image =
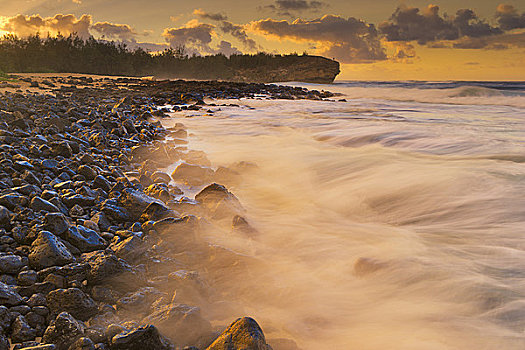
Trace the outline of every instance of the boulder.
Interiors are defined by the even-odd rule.
[[[237,198],[223,186],[215,183],[213,183],[202,190],[195,196],[195,200],[199,202],[210,216],[215,219],[231,218],[245,211]]]
[[[22,268],[26,265],[26,261],[21,257],[17,255],[2,255],[4,256],[0,256],[0,273],[5,274],[18,274]]]
[[[70,225],[65,215],[61,213],[47,213],[44,218],[44,225],[45,229],[49,231],[58,236],[60,236],[67,231]]]
[[[37,270],[57,265],[61,266],[74,261],[73,255],[59,239],[49,231],[41,231],[38,235],[36,240],[32,243],[29,258],[30,265]]]
[[[111,340],[110,350],[144,350],[148,349],[163,350],[170,350],[172,347],[170,343],[165,339],[153,325],[148,325],[136,328],[132,330],[115,335]]]
[[[211,334],[211,324],[201,317],[200,308],[183,304],[171,303],[170,304],[160,307],[154,312],[142,320],[142,324],[152,324],[158,327],[160,331],[174,341],[176,345],[181,347],[195,345],[204,338],[205,339]]]
[[[76,318],[85,321],[95,315],[98,311],[98,307],[91,297],[86,294],[81,290],[77,288],[69,288],[67,289],[57,289],[50,292],[47,296],[47,306],[53,314],[63,311],[67,312]]]
[[[71,345],[68,349],[69,350],[96,350],[95,345],[93,341],[90,338],[86,337],[81,337]]]
[[[0,304],[3,305],[12,306],[17,305],[21,303],[23,299],[22,298],[16,291],[14,287],[0,282]]]
[[[214,172],[211,168],[185,163],[181,163],[171,174],[172,179],[176,182],[185,184],[195,186],[201,185],[209,181],[214,176]]]
[[[155,203],[162,207],[166,207],[163,202],[155,198],[148,196],[141,191],[138,191],[131,188],[127,188],[123,190],[121,195],[119,199],[120,205],[124,208],[135,217],[138,218],[143,212],[150,204]]]
[[[70,227],[65,233],[64,238],[70,243],[84,253],[102,249],[106,247],[107,243],[97,232],[86,227],[81,225]]]
[[[36,330],[31,327],[27,322],[24,316],[20,315],[16,317],[11,326],[11,341],[14,343],[19,343],[27,341],[34,340],[37,335]]]
[[[44,211],[54,213],[58,213],[60,212],[59,208],[50,202],[43,199],[39,197],[35,197],[31,200],[30,207],[35,211]]]
[[[11,225],[10,224],[11,220],[10,211],[6,208],[4,206],[0,206],[0,228],[9,229],[10,229]]]
[[[133,261],[137,259],[143,255],[147,251],[148,247],[143,240],[138,237],[134,235],[130,237],[111,247],[111,248],[119,258],[121,258],[127,261]]]
[[[85,333],[85,327],[82,322],[78,321],[66,312],[61,312],[51,323],[44,333],[42,340],[45,343],[55,344],[57,349],[58,350],[67,350],[71,344],[72,344]]]
[[[238,319],[229,326],[206,350],[271,350],[271,347],[267,344],[262,330],[255,320],[248,317]]]
[[[89,284],[97,284],[106,283],[111,285],[116,289],[123,291],[136,290],[137,286],[142,286],[145,282],[144,272],[133,268],[125,261],[119,258],[114,254],[107,251],[97,251],[83,255],[84,261],[89,264],[88,279]]]

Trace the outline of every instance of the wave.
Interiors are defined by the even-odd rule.
[[[508,88],[491,85],[485,86],[449,83],[446,88],[438,85],[428,84],[424,85],[420,84],[400,83],[395,84],[373,83],[364,84],[348,83],[339,82],[327,85],[315,84],[291,83],[291,85],[305,87],[311,89],[326,90],[344,95],[344,98],[353,100],[360,99],[380,100],[442,104],[469,105],[482,105],[507,106],[520,108],[525,108],[525,90]]]

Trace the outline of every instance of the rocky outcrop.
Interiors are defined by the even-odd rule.
[[[234,71],[232,80],[240,82],[254,82],[263,83],[286,82],[294,81],[312,83],[332,83],[340,72],[340,66],[339,62],[324,57],[307,55],[305,56],[298,56],[288,64],[272,68],[265,66],[258,67],[250,69],[241,69]]]

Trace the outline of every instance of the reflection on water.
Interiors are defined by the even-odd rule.
[[[241,100],[238,107],[213,107],[213,115],[197,112],[176,115],[172,122],[183,122],[190,130],[190,147],[205,151],[215,167],[245,160],[256,163],[259,168],[245,172],[241,183],[230,188],[247,208],[247,218],[258,231],[256,239],[232,233],[219,225],[207,233],[210,242],[256,259],[244,270],[230,269],[226,266],[210,266],[210,273],[220,274],[215,287],[241,309],[232,307],[231,316],[251,315],[260,321],[268,338],[292,338],[304,349],[523,349],[525,345],[525,147],[525,110],[520,108],[519,96],[512,96],[515,105],[491,105],[438,103],[439,95],[424,103],[386,100],[390,91],[395,96],[403,93],[393,88],[381,89],[380,99],[369,96],[352,99],[355,88],[332,87],[348,94],[344,102]]]

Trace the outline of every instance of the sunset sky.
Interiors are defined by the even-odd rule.
[[[436,0],[432,2],[416,0],[399,1],[387,0],[243,0],[199,0],[189,1],[165,0],[0,0],[0,34],[14,33],[22,37],[37,32],[43,35],[60,33],[67,35],[74,32],[83,37],[93,37],[126,42],[131,47],[139,46],[153,51],[184,44],[190,53],[207,54],[255,53],[261,51],[280,53],[305,52],[337,59],[342,65],[342,72],[338,79],[367,80],[525,80],[525,0],[492,1],[488,0]]]

